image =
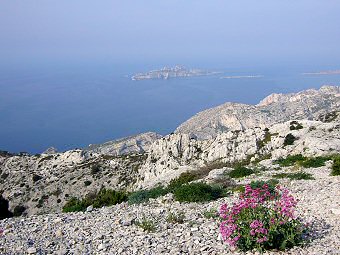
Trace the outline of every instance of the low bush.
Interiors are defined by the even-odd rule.
[[[315,179],[311,174],[303,172],[300,172],[296,173],[282,173],[273,175],[273,178],[288,178],[294,180],[313,180]]]
[[[87,186],[91,185],[92,182],[88,180],[86,180],[85,182],[84,180],[84,185]]]
[[[248,176],[254,173],[255,172],[251,169],[247,168],[243,166],[239,166],[235,167],[230,173],[229,171],[229,176],[232,178],[241,178],[247,176]]]
[[[171,191],[173,191],[178,188],[184,184],[188,183],[196,179],[196,175],[194,173],[188,172],[183,172],[185,173],[181,173],[180,176],[170,181],[169,186],[168,184],[168,189]]]
[[[226,204],[223,204],[220,209],[220,215],[222,219],[220,230],[223,240],[231,246],[239,248],[242,252],[251,251],[255,249],[261,252],[272,249],[284,250],[303,243],[303,236],[306,230],[302,222],[295,218],[295,209],[297,202],[292,195],[290,195],[288,190],[275,187],[274,194],[270,192],[268,184],[265,184],[261,187],[253,189],[250,185],[246,185],[244,193],[240,194],[239,200],[230,207]]]
[[[91,166],[91,175],[95,175],[101,171],[101,168],[99,164],[95,164]]]
[[[275,194],[275,190],[276,186],[279,182],[279,181],[275,179],[271,179],[267,181],[253,181],[250,183],[250,187],[253,189],[261,188],[265,185],[269,186],[268,187],[269,192],[274,195]]]
[[[335,176],[340,175],[340,156],[335,156],[333,159],[333,163],[332,168],[331,175]]]
[[[144,231],[149,232],[154,232],[156,229],[156,225],[153,220],[149,219],[144,216],[141,220],[137,220],[135,221],[135,225],[136,225],[144,230]]]
[[[299,165],[306,168],[315,168],[323,166],[325,166],[325,162],[331,159],[331,157],[323,157],[319,156],[319,157],[306,158],[306,159],[300,162],[298,162]]]
[[[303,128],[303,127],[300,123],[296,121],[292,121],[291,123],[290,121],[290,130],[298,130]]]
[[[18,205],[14,207],[13,212],[13,216],[16,217],[22,216],[23,212],[24,213],[26,209],[26,207],[21,205]]]
[[[128,196],[128,200],[129,204],[138,204],[146,202],[148,202],[150,198],[155,198],[166,195],[168,193],[168,189],[165,188],[161,186],[160,186],[147,190],[140,190],[132,193]]]
[[[95,198],[93,202],[93,207],[98,208],[105,206],[109,206],[124,202],[125,201],[127,201],[127,194],[124,192],[107,189],[101,189]]]
[[[87,204],[86,201],[82,200],[77,199],[79,198],[73,197],[71,199],[67,201],[65,205],[63,207],[62,211],[65,212],[72,212],[85,211],[86,209],[90,204]]]
[[[293,135],[290,133],[288,134],[287,134],[284,140],[283,146],[284,144],[284,146],[291,145],[297,140],[299,139],[297,138]]]
[[[300,154],[296,154],[298,155],[290,155],[285,158],[281,158],[276,160],[272,163],[277,164],[278,164],[282,167],[285,167],[294,165],[296,162],[305,160],[306,158]]]
[[[213,186],[203,183],[189,183],[191,184],[186,184],[181,186],[174,191],[174,196],[177,201],[182,202],[202,202],[214,200],[223,196],[224,194],[224,190],[218,186]]]
[[[127,200],[127,194],[124,192],[107,189],[101,189],[98,193],[90,194],[88,195],[84,198],[80,200],[80,199],[74,197],[72,198],[68,201],[66,203],[63,207],[63,212],[70,212],[85,211],[88,206],[93,205],[93,207],[98,208],[105,206],[110,206],[116,204],[121,203]]]
[[[176,213],[174,212],[170,212],[167,216],[166,221],[169,223],[177,223],[182,224],[184,222],[185,216],[184,212],[180,212]]]

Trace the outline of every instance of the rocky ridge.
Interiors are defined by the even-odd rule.
[[[149,132],[131,136],[116,140],[106,142],[102,144],[92,144],[88,146],[85,150],[96,153],[107,155],[112,155],[114,156],[135,153],[143,153],[148,150],[152,143],[162,137],[162,136],[156,133],[152,132]]]
[[[314,119],[319,115],[339,109],[340,103],[340,86],[322,86],[319,90],[311,89],[296,93],[284,94],[274,94],[270,95],[264,99],[257,105],[251,105],[235,103],[227,103],[198,113],[178,127],[175,132],[183,134],[190,134],[195,136],[199,139],[209,139],[215,137],[220,134],[230,130],[242,130],[253,127],[267,127],[273,124],[295,119]]]

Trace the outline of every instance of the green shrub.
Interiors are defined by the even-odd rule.
[[[132,193],[128,196],[128,200],[129,204],[137,204],[141,203],[148,202],[150,198],[155,198],[166,195],[168,193],[168,189],[165,188],[161,186],[160,186],[147,190],[140,190]]]
[[[290,122],[290,130],[298,130],[303,128],[303,126],[299,123],[297,121],[294,121]]]
[[[223,189],[217,186],[211,186],[207,184],[203,183],[189,183],[191,184],[186,184],[181,186],[174,191],[174,196],[177,201],[182,202],[202,202],[214,200],[218,198],[223,196]]]
[[[101,189],[95,198],[93,202],[93,207],[98,208],[105,206],[109,206],[124,202],[125,201],[127,200],[127,194],[124,192],[107,189],[103,188],[105,189]]]
[[[262,186],[266,184],[268,185],[268,189],[270,192],[270,193],[274,195],[275,191],[275,189],[276,185],[280,182],[279,181],[275,179],[271,179],[267,181],[251,181],[250,186],[253,189],[261,188],[264,187]]]
[[[183,172],[185,173],[181,173],[180,176],[175,179],[171,180],[169,186],[168,184],[168,189],[171,191],[173,191],[182,185],[190,182],[196,179],[196,175],[192,173],[188,172]]]
[[[85,211],[86,209],[90,204],[85,203],[88,201],[80,200],[76,197],[72,197],[69,201],[67,201],[65,205],[63,207],[62,211],[65,212],[72,212]]]
[[[297,173],[285,173],[277,174],[273,175],[273,178],[288,178],[294,180],[313,180],[315,179],[311,174],[303,172],[299,172]]]
[[[70,212],[85,211],[88,206],[93,205],[93,207],[98,208],[105,206],[110,206],[116,204],[121,203],[127,200],[127,196],[125,192],[118,191],[107,189],[103,188],[105,189],[101,189],[98,193],[90,194],[89,193],[86,197],[81,200],[77,198],[74,197],[67,201],[63,208],[63,212]]]
[[[306,168],[315,168],[323,166],[325,166],[325,162],[331,159],[331,157],[315,157],[311,158],[306,158],[304,161],[298,162],[299,165]]]
[[[291,145],[297,140],[299,139],[297,138],[293,135],[290,133],[288,134],[287,134],[284,140],[283,146],[284,144],[284,146]]]
[[[27,207],[20,205],[18,205],[14,207],[13,212],[13,216],[18,217],[20,216],[25,212],[26,208]]]
[[[265,130],[264,139],[262,140],[257,141],[257,147],[260,149],[264,147],[265,145],[271,141],[272,134],[268,131],[270,130]]]
[[[234,168],[229,174],[230,177],[233,178],[239,178],[243,177],[248,176],[254,173],[255,172],[251,169],[247,168],[243,166],[238,166]]]
[[[100,164],[95,164],[91,166],[91,175],[95,175],[101,171],[101,169],[99,165]]]
[[[300,161],[304,161],[306,158],[300,154],[296,154],[298,155],[290,155],[285,158],[281,158],[276,160],[272,163],[277,164],[278,164],[282,167],[292,166],[293,165],[297,162]]]
[[[86,180],[85,182],[84,180],[84,185],[87,186],[91,185],[92,182],[88,180]]]
[[[333,163],[332,168],[331,175],[335,176],[340,175],[340,156],[335,156],[333,159]]]

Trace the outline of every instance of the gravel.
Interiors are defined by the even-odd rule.
[[[0,221],[0,254],[146,254],[236,254],[243,254],[231,249],[220,239],[218,220],[204,218],[204,212],[220,206],[224,202],[232,203],[237,198],[237,194],[205,204],[187,203],[180,203],[173,201],[170,196],[159,198],[142,205],[130,205],[126,203],[99,209],[88,208],[87,212],[36,215],[25,218],[11,218]],[[313,168],[304,170],[312,174],[317,180],[305,180],[293,181],[286,179],[281,180],[281,184],[291,190],[294,196],[299,199],[298,214],[310,224],[312,229],[310,240],[304,247],[297,247],[285,252],[278,252],[272,251],[267,254],[340,254],[340,176],[329,176],[329,167]],[[183,223],[168,223],[167,218],[170,212],[175,213],[184,212],[185,218]],[[150,233],[135,224],[137,221],[141,222],[144,218],[150,221],[155,227],[155,231]],[[268,179],[274,173],[279,171],[267,171],[260,176],[252,176],[241,181],[243,183],[255,179]]]

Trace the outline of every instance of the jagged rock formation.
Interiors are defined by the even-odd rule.
[[[322,114],[339,109],[340,105],[340,86],[322,86],[319,90],[313,89],[306,90],[298,93],[284,94],[273,94],[265,98],[257,105],[250,105],[234,103],[226,103],[217,107],[200,112],[179,126],[175,132],[180,133],[193,134],[199,139],[209,139],[215,137],[220,134],[230,130],[243,130],[247,128],[258,127],[266,127],[276,123],[282,122],[293,119],[313,119]]]
[[[112,141],[105,142],[105,143],[97,145],[93,144],[86,148],[87,151],[93,152],[105,155],[121,155],[133,153],[142,153],[148,150],[152,143],[158,139],[162,137],[162,136],[156,133],[152,132],[144,133]]]
[[[58,150],[54,147],[50,147],[43,152],[41,153],[44,154],[54,154],[58,152]]]
[[[215,138],[207,140],[197,140],[192,138],[187,134],[175,134],[164,137],[156,142],[151,146],[145,163],[139,170],[139,177],[135,185],[137,188],[154,186],[160,183],[165,183],[178,175],[183,171],[196,170],[206,165],[220,163],[226,165],[230,165],[235,162],[245,161],[248,162],[257,161],[268,158],[275,159],[293,154],[302,154],[306,156],[315,156],[336,153],[340,153],[340,122],[335,120],[326,124],[320,121],[302,120],[297,122],[287,122],[276,124],[266,129],[258,127],[246,129],[242,131],[230,131],[217,135]],[[285,145],[285,140],[288,134],[292,134],[296,139],[292,145]],[[301,125],[302,129],[292,130],[293,123],[297,123]]]

